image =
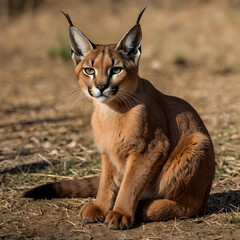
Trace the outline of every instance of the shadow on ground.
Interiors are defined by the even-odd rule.
[[[39,161],[41,162],[36,162],[28,164],[22,164],[22,165],[11,168],[4,169],[3,171],[0,171],[0,175],[3,174],[7,174],[5,173],[11,174],[28,173],[35,173],[39,172],[39,171],[44,169],[49,166],[49,165],[50,164],[45,161]],[[59,163],[59,161],[51,161],[52,165],[55,165]]]
[[[231,190],[227,192],[217,193],[211,194],[209,197],[208,204],[206,209],[205,214],[208,215],[221,212],[231,212],[232,210],[236,210],[236,208],[239,208],[240,202],[240,191],[238,190],[235,191]]]

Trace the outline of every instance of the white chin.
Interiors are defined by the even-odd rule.
[[[109,98],[104,96],[99,96],[101,97],[97,97],[96,100],[101,103],[106,103],[104,102],[108,101]]]

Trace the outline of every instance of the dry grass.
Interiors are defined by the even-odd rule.
[[[87,104],[82,108],[68,102],[72,90],[77,89],[72,62],[58,57],[53,60],[48,56],[48,49],[59,44],[58,36],[66,40],[67,25],[64,18],[59,14],[59,10],[64,10],[70,13],[74,22],[93,42],[107,43],[118,41],[134,22],[138,13],[145,3],[134,1],[114,4],[109,0],[99,2],[91,1],[87,3],[71,0],[67,4],[62,1],[47,1],[49,5],[40,9],[33,14],[26,13],[8,24],[1,22],[0,51],[1,91],[0,98],[0,210],[1,214],[0,225],[0,239],[236,239],[240,238],[240,215],[239,211],[240,195],[240,100],[239,96],[240,84],[240,57],[239,32],[240,18],[238,1],[195,1],[194,5],[186,1],[159,1],[150,3],[142,20],[143,36],[143,53],[140,66],[140,75],[152,81],[156,87],[167,94],[179,96],[190,102],[199,112],[211,134],[216,153],[216,174],[208,206],[204,215],[195,218],[155,223],[137,223],[135,228],[128,231],[109,231],[102,224],[84,225],[79,221],[78,211],[83,202],[92,200],[74,199],[47,200],[35,201],[20,198],[23,192],[28,188],[57,179],[88,175],[100,172],[100,156],[94,144],[90,126],[91,105]]]

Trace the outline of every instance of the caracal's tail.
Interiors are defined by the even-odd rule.
[[[100,176],[101,175],[91,175],[93,176],[88,176],[83,178],[77,179],[66,179],[52,183],[48,183],[37,187],[25,192],[23,195],[23,197],[39,199],[43,199],[70,197],[77,197],[81,198],[88,197],[96,197],[97,192],[99,184]]]

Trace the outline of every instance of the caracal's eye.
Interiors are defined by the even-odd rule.
[[[122,68],[120,67],[113,67],[111,70],[112,74],[119,74],[122,70]]]
[[[85,68],[83,69],[86,74],[89,75],[94,75],[95,71],[93,68]]]

